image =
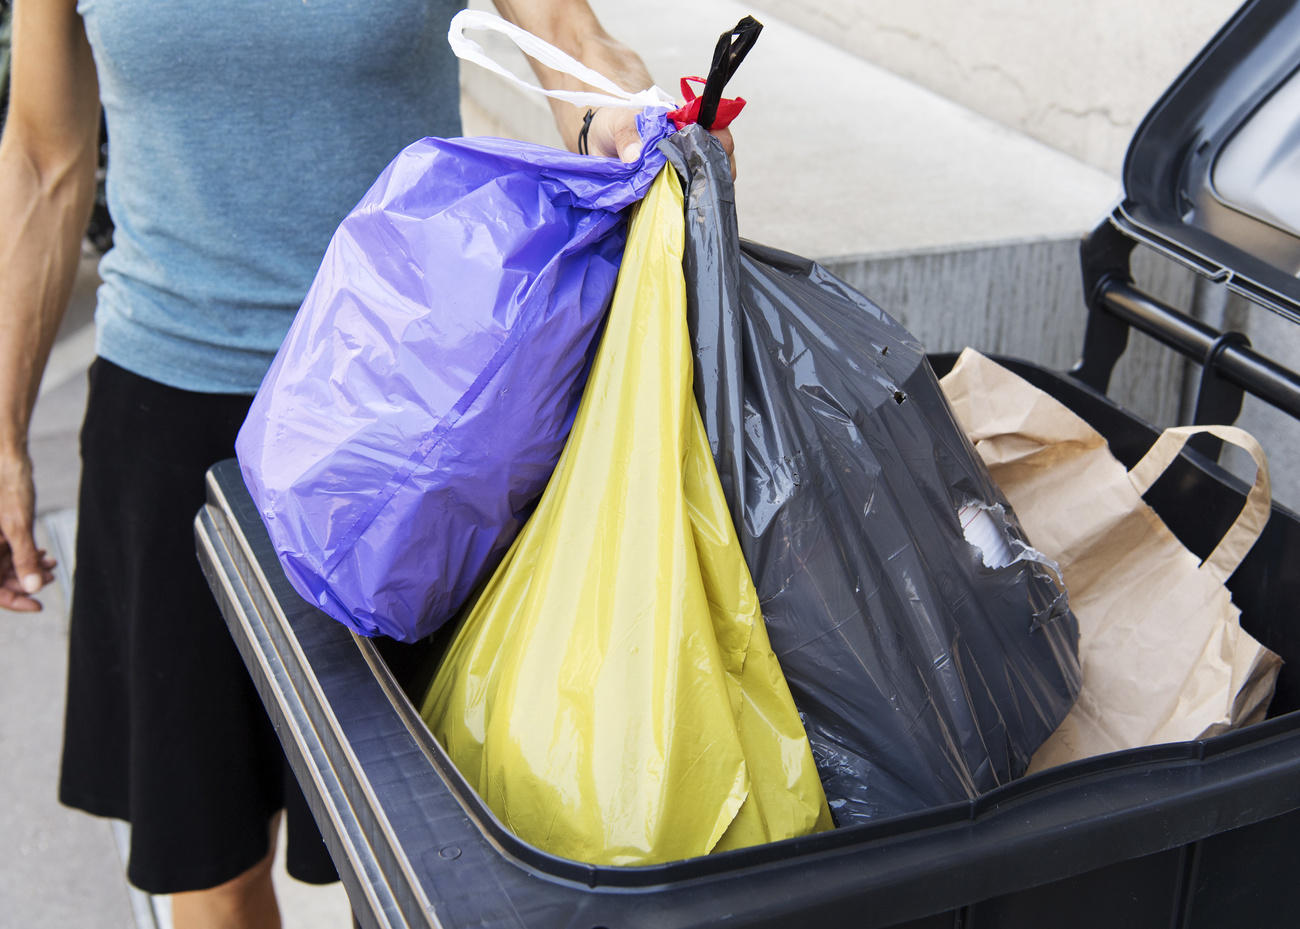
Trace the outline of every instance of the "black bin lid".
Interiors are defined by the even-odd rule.
[[[1242,6],[1150,110],[1130,142],[1123,170],[1124,198],[1111,219],[1124,233],[1167,254],[1283,316],[1300,322],[1300,0],[1253,0]]]

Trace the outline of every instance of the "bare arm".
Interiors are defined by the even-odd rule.
[[[651,87],[653,81],[642,59],[627,46],[610,36],[601,25],[586,0],[493,0],[503,17],[557,47],[632,93]],[[630,110],[603,108],[597,110],[588,135],[589,151],[593,154],[633,161],[640,155],[641,146],[634,113]],[[565,147],[575,152],[585,109],[555,100],[549,101]],[[594,90],[570,75],[562,74],[530,59],[530,63],[540,82],[549,89]],[[732,175],[735,176],[734,143],[729,129],[713,131],[732,160]]]
[[[493,0],[503,17],[560,49],[610,79],[630,93],[650,88],[653,81],[643,61],[629,48],[606,32],[585,0]],[[550,103],[561,136],[567,148],[575,152],[585,109],[552,99]],[[531,59],[530,63],[542,85],[549,89],[572,90],[595,90],[570,75],[559,73]],[[631,120],[632,137],[621,136],[616,142],[619,154],[627,146],[640,141]],[[593,147],[593,154],[614,155],[616,151],[598,151]]]
[[[48,563],[32,542],[34,496],[26,436],[43,369],[68,300],[93,199],[99,115],[98,88],[93,59],[74,0],[25,0],[14,8],[11,99],[0,150],[0,607],[22,610],[40,609],[29,596],[50,579]]]

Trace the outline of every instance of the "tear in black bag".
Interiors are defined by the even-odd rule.
[[[919,344],[881,309],[813,262],[738,239],[730,168],[719,144],[693,125],[662,143],[687,188],[686,284],[696,361],[695,392],[772,642],[802,715],[836,823],[843,826],[971,798],[1024,773],[1033,752],[1063,720],[1079,689],[1078,628],[1051,565],[1030,547],[1008,506],[954,420]],[[994,538],[980,547],[967,541],[958,512],[979,516]]]

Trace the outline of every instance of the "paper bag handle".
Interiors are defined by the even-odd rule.
[[[447,39],[455,54],[461,59],[475,63],[525,89],[582,107],[618,107],[640,109],[647,107],[673,109],[678,105],[666,92],[655,86],[630,94],[604,76],[527,31],[486,11],[466,9],[457,13],[451,20]],[[548,90],[520,78],[491,58],[479,43],[465,36],[464,32],[470,28],[500,33],[515,43],[525,54],[551,69],[577,78],[586,84],[599,88],[605,93],[578,91]]]
[[[1209,572],[1222,582],[1234,572],[1261,534],[1269,518],[1271,503],[1271,486],[1267,462],[1263,449],[1252,435],[1235,426],[1217,425],[1171,427],[1162,433],[1144,456],[1129,472],[1130,482],[1139,495],[1145,494],[1173,462],[1191,437],[1201,434],[1210,434],[1247,452],[1256,464],[1256,476],[1241,512],[1212,552],[1202,563],[1201,570]]]

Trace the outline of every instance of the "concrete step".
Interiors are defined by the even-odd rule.
[[[1106,210],[1119,191],[1112,177],[780,20],[766,19],[764,32],[728,88],[750,102],[734,126],[738,162],[737,203],[743,236],[821,259],[906,253],[1077,235]],[[665,0],[648,16],[643,5],[593,2],[606,28],[641,53],[659,85],[676,96],[679,76],[707,71],[716,36],[748,12],[747,6],[726,0]],[[461,68],[469,134],[503,130],[509,135],[558,145],[546,103],[475,65]],[[514,53],[507,63],[514,71],[532,77],[522,55]]]
[[[728,0],[665,0],[648,16],[644,6],[591,0],[606,29],[641,53],[659,86],[676,94],[678,77],[707,70],[716,36],[752,10],[765,22],[764,32],[727,90],[750,101],[734,126],[739,172],[736,196],[741,235],[820,260],[898,318],[932,351],[957,350],[967,345],[1064,369],[1073,363],[1081,346],[1085,317],[1077,255],[1077,239],[1106,214],[1121,192],[1118,178],[1028,136],[1059,137],[1033,115],[1078,110],[1082,122],[1122,110],[1125,125],[1104,134],[1097,152],[1078,139],[1068,147],[1100,164],[1116,165],[1132,123],[1229,12],[1228,0],[1216,0],[1188,20],[1171,23],[1163,6],[1141,6],[1152,29],[1111,36],[1104,13],[1043,10],[1019,19],[1010,42],[1035,45],[1031,62],[1008,62],[1005,47],[982,48],[974,22],[988,16],[986,4],[967,10],[939,2],[861,12],[822,0],[763,0],[760,10]],[[1160,427],[1187,420],[1198,372],[1147,338],[1134,338],[1115,375],[1110,396]],[[467,134],[492,134],[559,145],[547,104],[476,66],[462,66],[462,98]],[[1149,293],[1218,324],[1223,296],[1192,273],[1139,249],[1134,265],[1139,282]],[[1291,460],[1300,452],[1300,426],[1250,401],[1242,423],[1257,430],[1275,460]],[[987,58],[1015,68],[1018,86],[1041,106],[1018,109],[959,80],[962,67],[985,82],[1005,78],[1006,67],[989,69]],[[1059,40],[1052,24],[1059,18],[1094,39],[1088,59],[1055,62],[1041,49]],[[1300,347],[1300,335],[1257,311],[1246,328],[1292,351]],[[865,59],[869,56],[1025,130],[1016,131]],[[532,78],[526,62],[513,46],[476,34],[514,72]],[[893,38],[913,49],[889,47],[890,39],[869,33],[869,19],[887,15],[907,21]],[[1293,506],[1300,504],[1300,475],[1282,472],[1275,478],[1275,496]],[[1098,69],[1104,35],[1122,52],[1123,67]],[[1033,68],[1052,75],[1050,86],[1031,87]],[[1169,31],[1169,42],[1137,55],[1152,44],[1149,36]],[[815,36],[782,17],[808,24]],[[941,58],[956,64],[940,74]]]
[[[829,43],[883,67],[1012,128],[1117,176],[1130,138],[1146,111],[1240,4],[1238,0],[1199,0],[1195,3],[1176,3],[1169,0],[1091,0],[1087,3],[1036,3],[1025,0],[902,0],[866,3],[855,0],[754,0],[755,15],[791,21]]]
[[[957,350],[968,344],[1062,368],[1075,361],[1084,323],[1076,243],[1109,209],[1120,190],[1115,178],[778,19],[764,15],[764,32],[727,90],[750,101],[734,126],[739,173],[736,198],[741,235],[820,260],[897,317],[932,351]],[[607,29],[640,52],[659,85],[675,93],[678,77],[707,70],[716,36],[748,11],[730,0],[669,0],[648,17],[642,7],[599,1],[593,4]],[[462,96],[467,134],[495,134],[559,145],[546,102],[475,65],[462,65]],[[1139,345],[1117,375],[1115,395],[1156,422],[1173,422],[1182,404],[1182,362]],[[1190,298],[1191,276],[1177,268],[1153,268],[1153,290],[1172,302]],[[497,58],[521,76],[532,77],[525,59],[509,43],[488,34],[474,34]]]

